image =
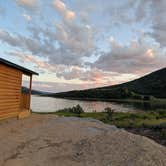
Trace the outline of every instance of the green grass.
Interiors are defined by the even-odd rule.
[[[59,116],[72,117],[91,118],[93,118],[104,122],[105,123],[116,125],[117,127],[124,128],[138,128],[142,127],[151,128],[157,126],[159,126],[165,124],[165,128],[166,126],[166,112],[165,110],[161,110],[156,112],[145,112],[133,113],[115,112],[113,114],[112,119],[111,121],[108,117],[108,114],[105,112],[86,112],[79,114],[81,115],[61,110],[63,111],[54,112],[51,114],[55,114]]]

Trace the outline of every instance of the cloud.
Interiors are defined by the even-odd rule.
[[[37,29],[33,30],[34,32],[32,37],[27,37],[20,35],[12,34],[6,31],[2,30],[0,30],[0,40],[5,43],[15,48],[20,50],[20,49],[24,52],[29,52],[34,55],[42,57],[47,58],[50,63],[51,64],[55,64],[74,65],[81,64],[81,57],[84,55],[80,56],[76,56],[78,55],[74,52],[70,51],[70,49],[65,46],[61,45],[61,47],[57,48],[54,42],[56,42],[56,37],[55,33],[48,30],[46,30],[40,29],[36,34],[34,33],[38,30]],[[41,33],[42,35],[44,39],[41,39]]]
[[[5,43],[16,48],[22,49],[23,51],[27,51],[32,53],[32,54],[44,56],[48,56],[54,52],[56,51],[55,45],[51,43],[52,39],[51,40],[50,35],[53,35],[53,31],[52,33],[51,31],[47,33],[48,32],[43,30],[37,29],[39,30],[37,34],[38,38],[35,38],[35,36],[30,37],[22,36],[24,35],[14,34],[10,33],[4,30],[0,30],[0,40]],[[40,34],[43,34],[44,36],[44,40],[42,41]],[[48,40],[46,39],[49,38]]]
[[[43,50],[43,45],[39,42],[40,40],[40,34],[35,33],[36,29],[31,29],[34,33],[39,39],[34,42],[33,39],[24,37],[19,35],[17,36],[13,35],[1,30],[0,33],[1,40],[4,41],[13,46],[18,46],[24,50],[25,48],[33,53],[37,53],[38,57],[42,57],[48,58],[46,62],[38,58],[37,58],[36,54],[26,54],[22,52],[17,51],[13,52],[9,52],[8,54],[16,56],[20,58],[24,62],[31,62],[35,67],[42,72],[49,72],[56,73],[58,78],[62,78],[66,80],[73,80],[75,79],[80,80],[86,84],[89,82],[93,83],[99,86],[112,84],[119,83],[138,77],[138,75],[142,75],[147,72],[149,72],[157,68],[164,67],[165,63],[165,59],[164,52],[162,52],[157,44],[150,44],[143,38],[137,41],[133,41],[128,45],[124,46],[115,41],[114,37],[110,37],[110,41],[111,51],[106,53],[101,54],[99,58],[96,62],[90,64],[91,68],[85,70],[84,66],[81,66],[80,57],[75,54],[71,54],[71,52],[65,47],[63,50],[63,46],[57,49],[53,47],[53,49],[49,46],[47,46],[51,48],[50,52],[46,49]],[[39,31],[46,36],[52,36],[52,32],[45,30]],[[47,44],[52,42],[53,38],[49,37],[49,41]],[[56,54],[52,54],[51,50],[56,49],[55,50]],[[47,56],[44,56],[43,52],[45,52]],[[43,54],[43,56],[38,55]]]
[[[54,73],[56,73],[57,77],[61,78],[62,77],[68,80],[70,80],[74,79],[79,78],[78,75],[74,75],[76,76],[72,77],[72,71],[74,69],[80,69],[80,70],[82,69],[77,66],[66,65],[60,64],[50,63],[50,61],[46,61],[42,60],[38,57],[35,57],[37,56],[31,54],[25,53],[18,51],[14,51],[10,52],[7,52],[7,54],[13,56],[18,57],[21,62],[25,63],[29,63],[33,64],[36,69],[42,73],[46,73],[44,72],[51,73],[49,72]],[[67,77],[67,71],[69,71],[71,72]]]
[[[91,65],[92,67],[96,67],[105,71],[109,71],[123,73],[131,73],[141,75],[147,72],[153,71],[157,68],[161,68],[165,66],[166,62],[165,51],[164,51],[156,44],[151,44],[144,39],[145,38],[140,38],[139,40],[130,42],[129,45],[124,46],[115,41],[112,37],[110,43],[111,47],[111,51],[106,53],[102,54],[96,62]]]
[[[95,48],[94,41],[93,30],[89,28],[85,25],[79,25],[74,23],[70,24],[66,23],[58,23],[60,24],[56,24],[56,36],[59,42],[72,52],[76,54],[78,55],[76,56],[83,56],[81,55],[88,56],[93,52],[93,51]],[[88,54],[89,52],[89,55]]]
[[[91,87],[92,88],[96,87],[98,85],[90,84],[92,83],[84,84],[68,83],[63,83],[51,82],[47,82],[35,81],[34,79],[33,84],[33,89],[42,90],[48,92],[63,92],[71,90],[77,90],[86,89]]]
[[[133,3],[136,4],[137,4],[134,11],[134,18],[132,22],[138,23],[139,22],[144,21],[144,24],[149,24],[149,26],[152,30],[153,31],[146,34],[148,34],[158,42],[163,47],[165,47],[166,45],[166,36],[165,32],[166,26],[166,18],[165,20],[166,13],[166,9],[165,11],[166,5],[166,1],[164,0],[140,0]],[[131,8],[134,6],[129,3],[128,2],[128,6]]]
[[[37,6],[38,2],[38,0],[15,0],[17,4],[25,9],[31,10],[35,10]]]
[[[56,65],[52,65],[47,62],[40,59],[30,54],[26,54],[18,51],[16,52],[8,52],[9,55],[18,57],[22,63],[29,63],[33,64],[36,69],[42,74],[47,72],[48,73],[53,72],[51,73],[56,73],[56,77],[62,80],[67,80],[65,81],[72,80],[78,80],[85,84],[94,84],[97,86],[109,85],[117,83],[120,83],[127,79],[127,80],[131,79],[136,78],[136,75],[128,74],[122,74],[115,72],[107,72],[100,70],[96,68],[91,69],[87,70],[78,66],[74,66]]]
[[[87,70],[84,69],[77,66],[72,66],[74,67],[71,67],[66,70],[61,71],[57,72],[57,76],[60,77],[64,78],[66,80],[78,79],[83,81],[85,84],[92,83],[95,85],[101,86],[106,85],[113,85],[113,84],[125,82],[125,80],[129,80],[133,79],[137,77],[137,75],[131,74],[120,73],[108,71],[104,71],[100,69],[94,68]]]
[[[41,72],[43,73],[47,71],[48,72],[56,72],[61,71],[65,69],[65,66],[63,65],[52,65],[47,62],[44,61],[40,59],[35,56],[30,54],[26,54],[22,52],[16,51],[13,52],[9,52],[6,54],[17,57],[21,60],[20,61],[24,63],[24,62],[29,63],[29,62],[33,64],[35,68],[37,68]]]
[[[70,54],[76,54],[76,56],[89,56],[93,51],[95,47],[94,44],[94,37],[93,30],[88,26],[81,23],[79,23],[75,20],[76,14],[74,11],[68,9],[68,8],[66,5],[66,4],[59,0],[54,0],[53,3],[54,8],[59,12],[62,17],[62,21],[58,22],[55,24],[56,28],[56,37],[58,41],[63,48],[68,50],[72,53]]]
[[[48,58],[48,61],[52,64],[76,65],[80,65],[83,63],[82,58],[87,56],[91,56],[95,48],[94,38],[94,34],[93,29],[89,26],[79,23],[75,21],[67,21],[64,19],[60,20],[62,21],[56,22],[55,27],[52,27],[42,28],[31,23],[31,27],[28,27],[29,33],[31,34],[29,37],[14,33],[10,33],[5,30],[0,30],[0,40],[5,43],[16,48],[18,48],[22,51],[30,52],[31,54],[43,57]],[[60,6],[56,6],[61,10],[64,10],[71,14],[69,9],[68,9],[64,3],[60,3],[59,1],[55,1],[58,2]],[[24,14],[24,17],[29,20],[31,20],[31,16],[27,15]]]
[[[166,23],[165,19],[166,13],[166,1],[164,0],[140,0],[132,1],[134,0],[114,1],[107,1],[109,2],[102,4],[104,3],[100,0],[96,0],[95,3],[91,3],[87,0],[81,1],[82,0],[77,0],[76,4],[75,2],[75,7],[80,14],[80,17],[87,22],[89,21],[90,23],[90,18],[91,15],[96,14],[103,17],[103,21],[100,16],[100,20],[98,25],[97,28],[101,30],[102,29],[114,27],[118,25],[119,26],[130,25],[132,26],[136,24],[141,24],[145,26],[150,30],[149,35],[159,43],[162,47],[166,47],[166,33],[165,35]],[[91,13],[90,17],[89,15],[88,14]],[[88,3],[88,8],[87,6]]]
[[[63,19],[67,20],[65,21],[70,21],[74,19],[75,19],[76,16],[74,11],[70,10],[66,7],[65,3],[64,3],[60,0],[54,0],[53,3],[53,7],[62,15]]]
[[[27,21],[24,26],[26,28],[16,30],[2,29],[0,31],[0,40],[4,45],[6,44],[10,46],[11,50],[7,55],[11,55],[17,57],[23,62],[30,63],[41,72],[49,72],[53,74],[56,73],[57,77],[66,81],[77,80],[87,85],[92,86],[118,83],[132,79],[144,74],[165,66],[166,64],[165,50],[166,38],[165,31],[166,23],[165,18],[166,14],[165,12],[166,4],[164,0],[139,0],[135,1],[131,0],[117,1],[108,1],[104,4],[102,0],[88,1],[90,0],[79,0],[70,2],[59,0],[44,1],[32,0],[16,0],[18,5],[31,11],[23,11],[20,15],[24,17]],[[147,35],[147,36],[142,37],[138,32],[142,27]],[[33,15],[32,10],[36,10],[39,15]],[[110,37],[109,42],[107,40],[111,33],[116,39]],[[117,25],[121,31],[118,35]],[[41,8],[37,8],[40,2]],[[58,13],[60,17],[56,17]]]
[[[61,83],[55,82],[46,82],[36,81],[34,76],[33,86],[33,89],[41,90],[42,89],[44,91],[56,92],[60,92],[72,90],[79,90],[83,89],[94,88],[104,86],[111,85],[119,83],[125,82],[125,80],[133,80],[133,79],[138,77],[138,76],[127,74],[122,74],[112,73],[114,74],[110,75],[110,80],[106,81],[108,82],[100,81],[89,81],[85,82],[85,81],[81,83],[75,83],[77,82],[72,83],[68,82],[69,83],[59,82]]]
[[[16,37],[9,35],[11,34],[6,31],[0,29],[0,38],[2,42],[5,42],[12,46],[17,46],[19,44],[20,40]]]
[[[108,76],[109,74],[103,72],[103,71],[93,68],[95,69],[86,70],[83,68],[81,68],[77,66],[73,66],[69,68],[68,69],[68,70],[63,71],[59,71],[57,74],[57,76],[65,78],[66,80],[77,79],[84,81],[89,81],[93,82],[104,81],[104,78]]]
[[[94,44],[94,37],[93,30],[82,23],[80,22],[79,24],[76,20],[76,13],[73,11],[68,9],[68,8],[65,3],[60,0],[54,0],[53,3],[54,8],[57,10],[62,17],[62,21],[58,22],[55,24],[56,28],[56,37],[60,44],[61,46],[62,44],[63,49],[66,49],[72,53],[70,54],[73,54],[80,57],[85,56],[90,56],[92,53],[95,47]]]
[[[23,14],[23,16],[27,21],[31,21],[32,19],[32,17],[31,16],[27,14]]]
[[[166,13],[166,9],[165,11],[166,5],[166,1],[164,0],[140,0],[136,1],[128,0],[127,3],[127,9],[129,8],[133,10],[134,12],[134,16],[132,22],[136,23],[143,22],[144,22],[145,26],[149,24],[149,28],[153,31],[147,34],[150,34],[152,38],[153,38],[163,47],[165,47],[166,45],[166,36],[165,32],[166,26],[166,18],[165,20]],[[124,13],[128,13],[127,11]],[[130,15],[127,17],[131,17]],[[134,11],[133,9],[134,7]],[[130,3],[131,2],[133,3]]]
[[[164,0],[159,0],[157,1],[152,1],[152,6],[151,4],[152,12],[152,16],[153,16],[152,20],[152,24],[153,32],[151,33],[152,37],[156,39],[156,41],[160,43],[162,47],[166,47],[166,32],[165,34],[166,26],[166,18],[165,20],[166,12],[166,1]]]
[[[30,54],[27,54],[17,51],[13,52],[8,52],[9,55],[15,56],[19,58],[21,62],[25,63],[24,62],[30,63],[28,62],[35,64],[37,68],[42,69],[40,68],[45,69],[49,69],[49,67],[45,62],[38,59],[34,56]]]

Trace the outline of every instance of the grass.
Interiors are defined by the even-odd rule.
[[[152,112],[129,113],[119,112],[114,112],[111,120],[108,118],[108,114],[105,112],[85,112],[80,114],[79,117],[84,118],[93,118],[104,122],[110,124],[115,125],[120,128],[137,128],[144,127],[149,128],[165,123],[165,128],[166,126],[166,111],[154,112],[151,111]],[[59,116],[64,116],[69,117],[74,116],[78,117],[78,114],[68,112],[62,110],[51,114],[55,114]]]

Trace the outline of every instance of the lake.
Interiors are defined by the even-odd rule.
[[[86,101],[76,100],[62,99],[58,98],[44,97],[36,96],[32,95],[31,105],[31,109],[35,112],[54,112],[60,109],[76,106],[78,104],[83,108],[85,112],[92,112],[95,110],[96,112],[100,112],[104,110],[104,108],[109,107],[110,107],[116,111],[119,112],[133,112],[141,111],[145,110],[141,107],[136,106],[122,103],[109,102],[99,101]]]

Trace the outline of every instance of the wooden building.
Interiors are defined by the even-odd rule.
[[[32,75],[37,75],[39,74],[20,66],[10,62],[1,58],[0,59],[0,119],[5,119],[11,117],[15,117],[22,118],[30,115],[30,105],[31,95],[32,79]],[[29,88],[27,92],[22,93],[22,81],[23,75],[25,75],[29,77]]]

